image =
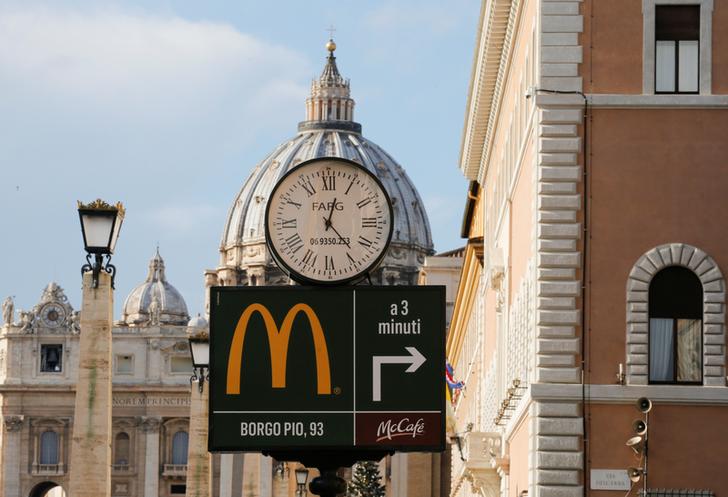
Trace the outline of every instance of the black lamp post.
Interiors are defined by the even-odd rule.
[[[308,469],[300,467],[295,470],[295,474],[297,486],[296,495],[298,497],[304,497],[306,494],[306,488],[305,488],[309,473]]]
[[[89,204],[78,203],[78,209],[84,241],[84,247],[87,253],[86,259],[87,263],[82,266],[82,272],[93,271],[93,287],[98,289],[98,275],[102,269],[111,275],[111,285],[114,289],[115,266],[109,263],[112,254],[113,254],[125,213],[123,205],[119,202],[113,206],[99,199]],[[93,254],[95,261],[90,260]],[[106,255],[106,262],[102,259]]]
[[[193,374],[189,382],[198,381],[199,383],[199,392],[202,393],[207,370],[209,366],[209,338],[205,333],[192,336],[188,339],[193,366]]]

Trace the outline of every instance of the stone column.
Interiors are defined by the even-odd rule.
[[[242,493],[243,454],[222,454],[220,460],[220,484],[219,497],[241,497]]]
[[[31,468],[32,472],[36,472],[38,468],[39,458],[39,445],[40,441],[39,440],[40,436],[37,433],[31,433],[31,438],[30,442],[32,443],[33,447],[33,457],[32,464]],[[34,432],[37,430],[32,430]]]
[[[21,442],[20,437],[23,424],[23,416],[8,416],[4,418],[4,431],[2,453],[3,486],[1,495],[4,497],[20,497],[20,472],[21,450]]]
[[[242,456],[244,457],[243,476],[243,497],[256,496],[260,496],[260,491],[259,477],[260,475],[260,460],[264,457],[257,453],[246,453]]]
[[[390,485],[392,490],[391,494],[387,493],[393,497],[408,497],[408,454],[404,453],[395,453],[391,458],[391,481]]]
[[[159,418],[150,417],[142,420],[141,428],[145,436],[145,451],[144,474],[144,497],[158,497],[159,493],[158,489],[159,485],[159,448],[160,446],[159,433],[161,421]]]
[[[272,462],[273,462],[271,457],[260,455],[259,478],[259,485],[260,497],[272,497]]]
[[[186,488],[186,497],[211,497],[211,457],[207,449],[208,439],[208,397],[209,391],[207,381],[203,385],[203,391],[199,392],[199,381],[192,381],[191,388],[189,437]]]
[[[423,497],[434,497],[440,489],[433,486],[432,461],[432,454],[424,453],[414,453],[407,453],[407,495],[415,495]],[[383,482],[387,476],[381,474]]]
[[[64,473],[64,441],[63,428],[59,433],[58,456],[58,464],[59,472]]]
[[[242,474],[243,496],[246,497],[252,496],[257,497],[272,497],[273,493],[272,486],[273,475],[272,470],[272,458],[259,454],[261,453],[245,453]],[[313,469],[308,481],[313,478]]]
[[[80,331],[78,378],[76,386],[75,408],[70,465],[70,479],[68,495],[75,497],[111,497],[111,377],[110,373],[111,355],[111,334],[113,303],[113,293],[111,287],[111,276],[103,271],[98,276],[98,288],[93,288],[91,271],[84,273]]]

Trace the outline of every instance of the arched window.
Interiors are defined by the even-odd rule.
[[[129,465],[130,443],[130,439],[129,435],[125,432],[121,432],[116,435],[115,439],[114,452],[114,464],[121,465]]]
[[[53,465],[58,464],[59,458],[59,435],[54,431],[49,430],[42,433],[40,439],[40,465]]]
[[[670,266],[658,272],[649,283],[649,383],[697,384],[702,383],[702,338],[703,288],[700,280],[693,271],[684,267]]]
[[[188,433],[184,431],[179,431],[172,437],[172,464],[179,465],[187,464],[188,448]]]

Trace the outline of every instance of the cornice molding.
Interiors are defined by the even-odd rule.
[[[665,385],[631,385],[627,386],[598,384],[587,384],[585,388],[587,403],[623,404],[630,404],[640,397],[647,397],[654,402],[667,404],[690,405],[728,405],[728,388],[724,387]],[[530,384],[530,394],[534,401],[580,401],[582,397],[582,386],[578,384]]]
[[[637,95],[615,94],[587,94],[588,103],[591,108],[628,108],[643,109],[648,108],[671,109],[677,108],[684,109],[724,108],[728,107],[728,95],[670,95],[666,94],[650,95],[641,94]]]
[[[510,43],[513,38],[507,34],[513,30],[514,24],[511,19],[512,4],[519,0],[492,0],[483,4],[479,34],[471,76],[461,148],[460,167],[467,178],[476,181],[481,165],[481,158],[490,133],[490,121],[493,116],[494,103],[497,99],[505,70],[502,66],[507,59],[504,55],[510,53]],[[504,42],[509,43],[504,49]]]

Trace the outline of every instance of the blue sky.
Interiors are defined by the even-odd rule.
[[[203,311],[203,271],[218,263],[218,247],[228,208],[252,168],[279,143],[295,135],[297,123],[304,118],[304,102],[311,80],[323,68],[328,27],[334,24],[339,70],[351,80],[352,94],[357,103],[355,119],[363,125],[363,134],[384,148],[404,166],[425,201],[438,252],[460,246],[459,230],[467,185],[457,165],[480,1],[475,0],[321,1],[141,1],[137,2],[4,0],[0,5],[0,282],[0,299],[14,294],[17,308],[28,309],[38,302],[44,286],[53,279],[65,289],[74,308],[80,308],[80,269],[84,256],[75,202],[97,199],[125,202],[127,214],[113,261],[118,268],[115,319],[128,292],[145,279],[147,265],[158,243],[166,263],[168,279],[185,297],[191,315]]]

